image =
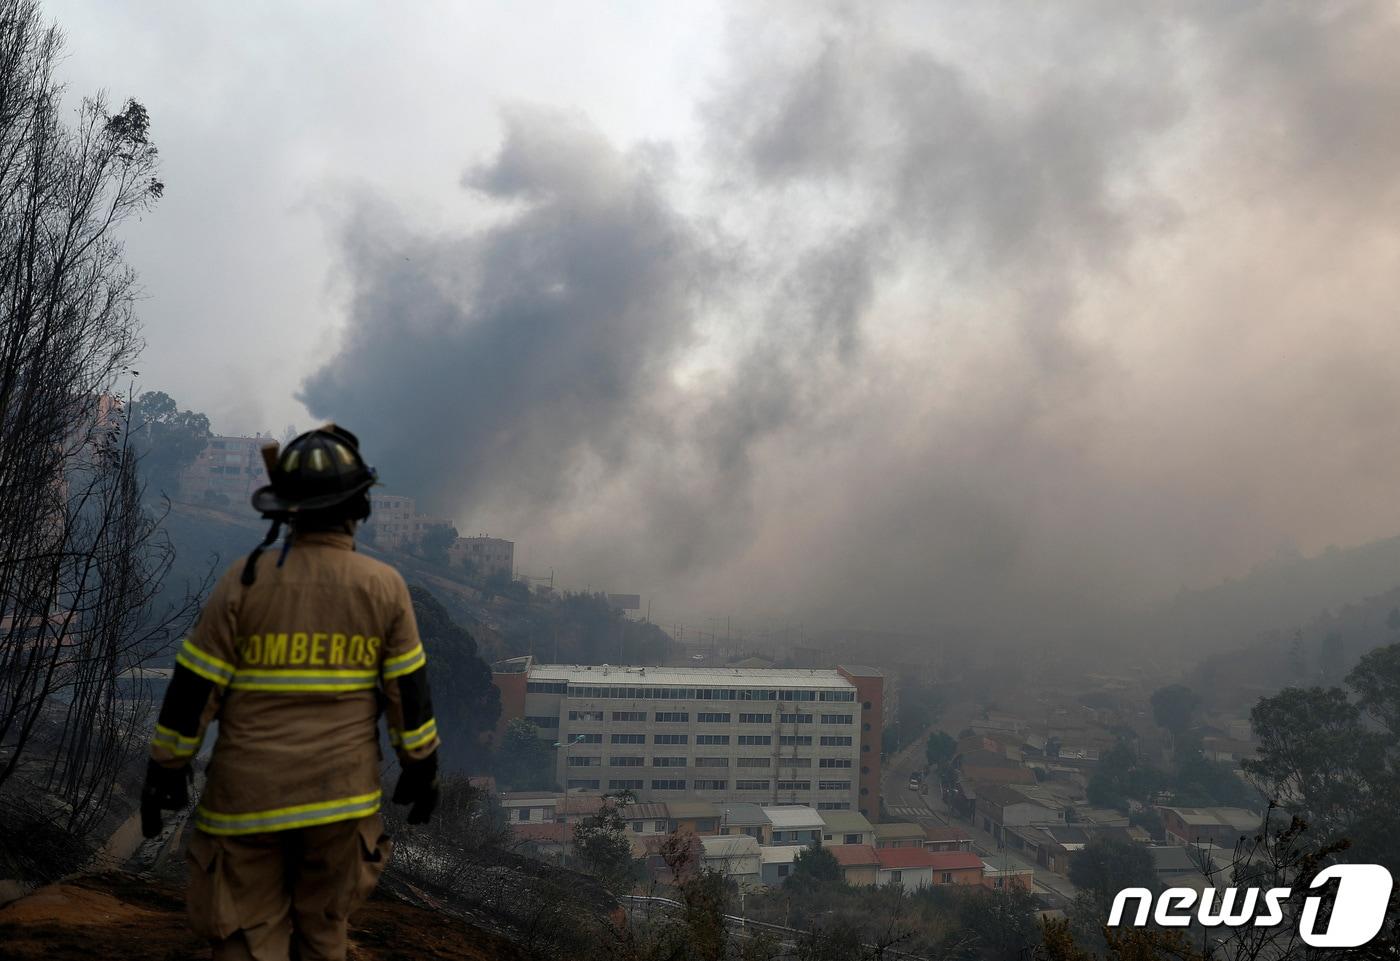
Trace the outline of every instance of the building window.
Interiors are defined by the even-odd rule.
[[[654,718],[655,722],[682,723],[689,723],[689,712],[656,712]]]
[[[531,810],[528,808],[522,808],[517,810],[518,820],[522,822],[529,821],[531,817]]]
[[[657,767],[687,767],[687,757],[663,756],[658,756],[651,759],[652,766]]]
[[[898,883],[902,882],[902,871],[898,870],[892,870],[890,873],[890,881],[893,883]]]
[[[809,735],[780,735],[780,744],[784,746],[810,746],[813,738]]]
[[[861,768],[861,774],[869,774],[870,770],[869,766],[863,765]]]
[[[812,723],[813,716],[811,714],[799,713],[785,713],[780,715],[780,722],[783,724],[808,724]]]
[[[644,766],[644,757],[622,756],[614,756],[609,758],[609,766],[618,767],[637,767]]]
[[[653,737],[654,744],[673,745],[687,744],[690,737],[686,734],[658,734]]]
[[[694,790],[717,790],[722,791],[728,789],[728,781],[723,779],[715,780],[697,779],[692,782]]]
[[[825,736],[821,736],[820,741],[821,746],[850,746],[854,743],[852,737],[847,735],[829,735]]]
[[[651,781],[651,789],[655,791],[669,790],[678,791],[683,791],[686,787],[686,781],[683,779],[661,779]]]
[[[853,723],[853,716],[848,714],[822,714],[820,720],[822,724],[841,725],[847,725]]]
[[[778,791],[789,791],[793,792],[802,791],[811,791],[811,781],[779,781],[777,787]]]
[[[737,766],[743,768],[766,768],[770,767],[771,759],[767,757],[740,757],[737,762]]]
[[[567,682],[539,681],[527,681],[527,693],[565,694],[567,690]]]
[[[598,790],[600,783],[599,779],[569,779],[567,782],[567,788],[572,789]]]
[[[842,691],[824,691],[820,692],[819,700],[833,702],[854,702],[856,693],[852,690],[844,690]]]
[[[526,716],[525,720],[536,727],[544,729],[557,729],[559,725],[559,720],[557,716]]]
[[[739,722],[747,724],[772,724],[772,714],[742,713],[739,716]]]
[[[570,743],[589,744],[602,744],[602,733],[584,733],[575,735],[570,738]]]
[[[1003,878],[998,877],[993,880],[993,886],[995,889],[999,889],[1003,888]]]
[[[819,761],[819,767],[824,768],[851,768],[853,762],[848,758],[821,758]]]
[[[695,760],[695,767],[727,768],[729,765],[729,757],[698,757]]]
[[[568,766],[575,767],[584,767],[599,766],[601,763],[601,758],[593,756],[571,756],[568,757]]]
[[[843,836],[843,844],[857,844],[862,843],[862,835],[858,834],[847,834]]]
[[[872,702],[868,701],[863,702],[863,710],[868,711],[872,709]]]
[[[618,722],[645,722],[647,718],[646,712],[642,711],[614,711],[611,715],[613,721]]]
[[[612,734],[610,737],[610,743],[617,744],[646,744],[646,734]]]
[[[586,710],[584,711],[569,711],[569,717],[570,721],[596,721],[601,722],[604,718],[604,713],[600,710]]]
[[[951,884],[953,881],[953,876],[951,872],[942,872],[941,876],[941,880],[943,884]]]
[[[780,766],[791,768],[810,768],[812,759],[809,757],[798,757],[786,756],[779,759]]]
[[[739,791],[745,791],[768,790],[770,786],[770,780],[741,780],[735,781],[735,789]]]
[[[609,784],[609,790],[641,790],[644,786],[644,781],[639,779],[610,779]],[[634,822],[634,830],[640,831],[641,827],[641,822]]]
[[[818,782],[818,790],[847,791],[851,788],[851,781],[822,780]]]
[[[849,810],[850,806],[849,802],[818,802],[817,807],[818,810]]]
[[[738,735],[737,743],[742,746],[746,745],[751,746],[760,746],[771,745],[771,735]]]
[[[863,730],[867,732],[871,730],[871,725],[868,721],[863,724]]]
[[[656,820],[654,823],[654,830],[658,832],[667,832],[669,828],[668,822],[664,820]]]
[[[721,735],[700,734],[696,736],[696,745],[728,745],[730,740],[728,735]]]
[[[701,723],[729,723],[731,719],[731,713],[698,712],[697,717],[697,721]]]

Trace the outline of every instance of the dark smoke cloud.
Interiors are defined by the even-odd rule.
[[[1289,540],[1311,548],[1394,533],[1400,514],[1389,491],[1400,472],[1394,318],[1400,76],[1390,62],[1400,31],[1388,4],[1120,5],[930,9],[778,6],[735,17],[731,63],[699,110],[705,140],[694,149],[699,176],[679,174],[682,144],[617,148],[576,118],[537,109],[512,111],[498,155],[464,182],[498,208],[491,226],[427,236],[364,201],[344,235],[349,321],[339,354],[305,383],[307,407],[361,429],[394,486],[467,523],[489,517],[580,583],[631,585],[686,613],[729,610],[992,639],[1080,638],[1116,609],[1245,567]]]

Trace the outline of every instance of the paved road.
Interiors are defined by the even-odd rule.
[[[967,829],[973,838],[975,853],[997,866],[1033,869],[1036,891],[1072,900],[1077,891],[1067,878],[1037,864],[1020,853],[1001,847],[992,835],[952,814],[944,804],[936,780],[930,787],[927,796],[908,787],[911,774],[925,766],[924,746],[928,731],[911,744],[887,760],[882,772],[882,796],[887,819],[909,821],[927,826],[952,824]],[[942,722],[937,726],[947,730],[947,722]]]

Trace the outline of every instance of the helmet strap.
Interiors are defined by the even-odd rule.
[[[269,530],[264,539],[247,557],[240,580],[243,586],[251,585],[255,582],[256,574],[256,566],[259,558],[266,548],[275,542],[279,534],[282,521],[278,518],[274,518]]]
[[[284,541],[282,550],[276,565],[279,569],[283,566],[288,553],[292,546],[296,533],[296,529],[294,525],[289,531],[287,536]]]

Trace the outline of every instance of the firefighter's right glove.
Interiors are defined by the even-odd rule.
[[[162,829],[161,810],[181,810],[189,804],[187,784],[192,778],[193,773],[189,765],[178,768],[167,768],[149,759],[141,800],[142,833],[147,838],[155,838]]]
[[[393,803],[402,805],[407,804],[411,806],[406,818],[409,824],[426,824],[439,801],[438,753],[434,752],[421,760],[404,763],[401,774],[392,797]]]

